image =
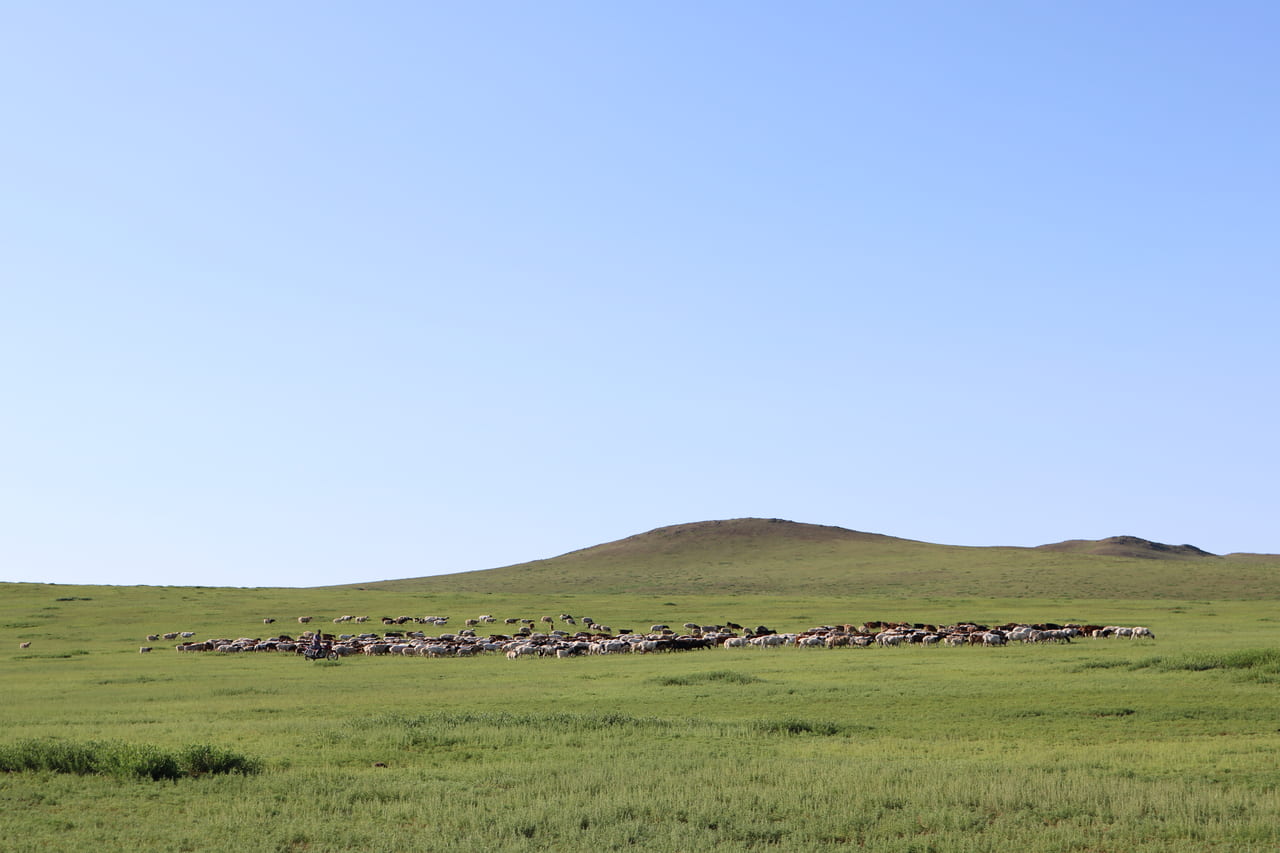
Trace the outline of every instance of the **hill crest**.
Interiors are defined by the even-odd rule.
[[[718,541],[733,540],[740,544],[753,540],[790,541],[810,543],[860,541],[868,542],[907,541],[879,534],[862,532],[840,527],[797,522],[778,518],[749,518],[704,521],[664,526],[631,536],[562,554],[557,559],[587,554],[601,554],[617,551],[637,550],[642,551],[661,551],[690,544],[706,545]]]
[[[1038,550],[1087,554],[1115,557],[1127,557],[1143,559],[1188,559],[1213,558],[1218,556],[1190,544],[1172,545],[1156,542],[1133,536],[1114,536],[1098,540],[1071,540],[1038,546]]]
[[[1280,555],[1213,555],[1191,545],[1173,546],[1129,536],[1098,540],[1073,540],[1035,547],[942,545],[847,529],[774,518],[741,518],[671,525],[548,558],[479,571],[349,585],[416,593],[455,592],[561,595],[577,593],[677,596],[682,594],[872,596],[963,598],[1280,598]]]

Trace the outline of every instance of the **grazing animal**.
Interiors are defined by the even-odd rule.
[[[263,624],[271,624],[277,621],[273,618],[268,617],[263,619]]]
[[[22,649],[26,649],[31,647],[31,641],[24,641],[26,642],[21,642],[19,648]]]
[[[153,652],[153,647],[149,646],[143,646],[138,649],[140,654]]]
[[[311,622],[313,617],[309,616],[305,616],[301,617],[298,617],[297,620],[300,624],[307,624]]]

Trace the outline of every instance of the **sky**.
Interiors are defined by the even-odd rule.
[[[1214,551],[1280,553],[1277,441],[1280,285],[1280,7],[1271,2],[725,2],[161,2],[0,3],[0,580],[58,583],[302,587],[471,571],[545,558],[671,524],[742,517],[775,517],[953,545],[1023,545],[1127,535]]]

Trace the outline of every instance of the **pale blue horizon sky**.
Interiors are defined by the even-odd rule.
[[[556,555],[669,524],[745,516],[780,517],[953,545],[1024,545],[1125,534],[1215,551],[1280,552],[1276,487],[1278,104],[1280,8],[1270,3],[583,3],[178,4],[12,4],[0,10],[0,150],[7,172],[0,207],[0,580],[62,583],[308,586],[477,570]]]

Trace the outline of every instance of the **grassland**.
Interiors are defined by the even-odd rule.
[[[375,851],[832,850],[923,851],[1271,851],[1280,847],[1280,662],[1276,655],[1280,613],[1273,600],[899,596],[808,595],[802,584],[774,595],[586,592],[543,594],[374,586],[307,590],[0,585],[0,681],[8,698],[0,709],[3,740],[112,741],[174,751],[204,743],[258,760],[262,770],[156,782],[47,772],[0,774],[0,847],[9,850]],[[176,655],[162,645],[151,656],[136,653],[148,632],[190,630],[202,636],[261,636],[267,615],[296,630],[298,614],[326,620],[342,614],[534,617],[565,611],[615,625],[738,621],[786,630],[864,619],[1090,621],[1151,626],[1156,642],[1112,640],[1000,649],[718,650],[685,654],[571,659],[364,659],[318,664],[278,655]]]

